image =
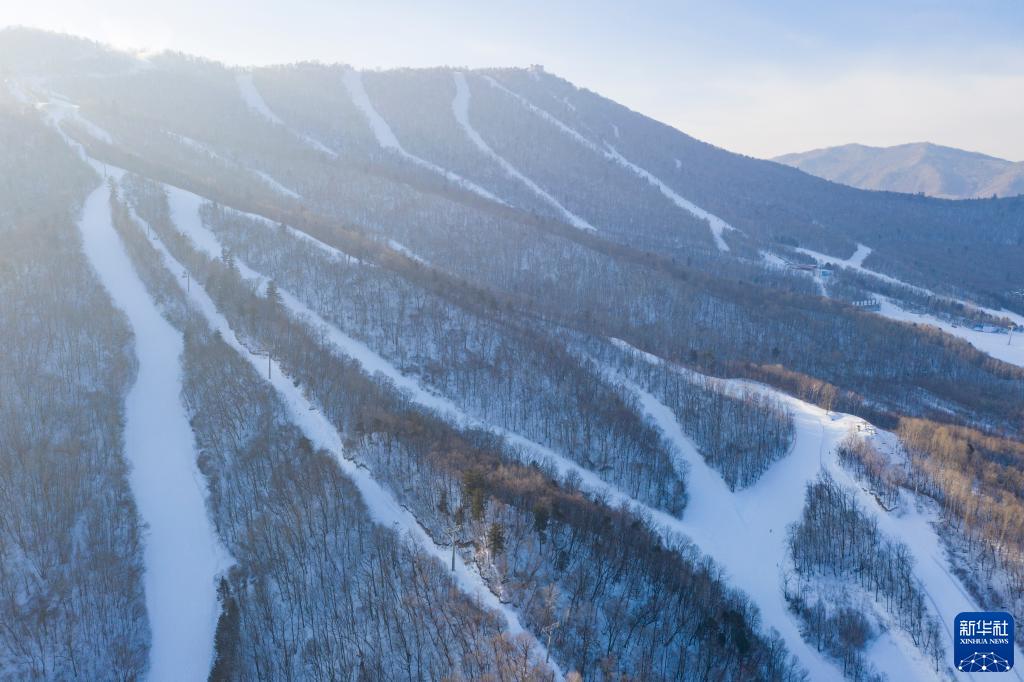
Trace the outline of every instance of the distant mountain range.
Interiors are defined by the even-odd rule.
[[[783,155],[772,160],[798,168],[810,174],[840,183],[864,189],[926,194],[933,197],[956,199],[1024,195],[1024,162],[1014,162],[974,152],[922,142],[886,147],[874,147],[857,144],[851,144]]]

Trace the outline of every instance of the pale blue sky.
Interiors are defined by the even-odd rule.
[[[481,66],[544,64],[547,69],[705,140],[736,151],[761,157],[849,142],[883,145],[926,140],[1018,160],[1024,159],[1024,4],[1021,0],[847,0],[842,2],[726,0],[543,2],[532,0],[478,2],[377,0],[371,3],[322,0],[258,0],[218,2],[214,0],[32,0],[21,7],[0,7],[0,25],[21,24],[75,33],[123,47],[181,50],[236,64],[265,64],[311,59],[370,67],[448,65]]]

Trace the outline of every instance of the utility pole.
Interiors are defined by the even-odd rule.
[[[453,525],[447,529],[450,539],[452,548],[451,559],[451,565],[450,570],[454,573],[455,569],[456,547],[456,535],[457,527]]]
[[[190,293],[190,273],[186,268],[181,276],[186,279],[187,287],[187,292]]]
[[[254,355],[261,356],[266,355],[268,362],[268,374],[267,372],[268,382],[272,377],[272,361],[273,357],[271,349],[258,349],[252,352]]]

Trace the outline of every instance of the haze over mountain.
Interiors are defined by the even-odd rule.
[[[848,188],[777,163],[726,152],[540,68],[362,70],[312,61],[248,69],[172,52],[141,56],[65,35],[23,29],[0,31],[0,578],[0,679],[324,680],[884,680],[950,680],[950,622],[961,611],[1024,609],[1024,349],[1015,330],[1024,326],[1024,197],[964,202]]]
[[[857,144],[851,144],[782,155],[772,159],[825,179],[863,189],[891,191],[955,199],[1017,196],[1024,193],[1024,162],[1013,162],[969,151],[922,142],[886,147],[874,147]]]

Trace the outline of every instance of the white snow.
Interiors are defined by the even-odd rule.
[[[330,452],[346,475],[356,486],[376,523],[406,534],[424,551],[447,565],[450,560],[449,551],[435,543],[411,513],[405,508],[364,468],[358,465],[346,455],[341,434],[285,373],[277,360],[271,359],[270,381],[287,407],[292,420],[313,444]],[[507,631],[513,636],[527,631],[520,622],[518,612],[500,601],[473,567],[457,556],[454,580],[462,591],[476,598],[483,607],[493,610],[503,617]],[[226,341],[263,376],[267,363],[265,356],[254,353],[240,341],[227,321],[200,285],[193,283],[189,295],[213,329],[218,330]],[[197,209],[194,213],[186,209],[189,204],[202,199],[192,194],[187,203],[181,196],[174,217],[175,225],[208,255],[219,256],[221,250],[215,236],[203,225]],[[379,371],[389,372],[390,365],[359,342],[347,339],[352,344],[349,350],[358,354],[365,366],[380,362]],[[172,272],[183,271],[182,267],[157,238],[150,236],[151,240]],[[290,294],[281,291],[283,300],[288,307],[299,306],[299,311],[310,312]],[[265,280],[236,258],[236,262],[243,276]],[[539,658],[546,658],[547,652],[542,642],[535,640]],[[562,679],[561,669],[552,660],[550,664],[558,679]],[[404,380],[403,388],[415,389],[415,382]],[[441,406],[447,401],[432,396]],[[401,374],[393,378],[402,381]]]
[[[268,106],[256,87],[251,73],[239,73],[236,78],[240,93],[248,107],[256,112],[269,121],[282,126],[287,127],[283,120],[278,117]]]
[[[646,170],[634,164],[621,155],[613,146],[607,144],[607,154],[612,158],[659,189],[665,196],[679,207],[695,216],[708,222],[717,248],[723,252],[728,252],[730,248],[723,238],[723,233],[727,230],[737,230],[725,221],[684,198],[673,190],[661,180]]]
[[[124,455],[131,465],[129,482],[141,517],[148,529],[144,535],[144,593],[152,636],[148,680],[206,680],[213,662],[215,629],[220,610],[216,592],[216,579],[231,563],[207,515],[205,482],[197,468],[195,442],[181,398],[183,336],[163,318],[148,295],[111,223],[109,186],[105,183],[87,198],[80,224],[85,254],[117,307],[126,314],[134,335],[134,348],[138,363],[138,375],[126,398]]]
[[[274,113],[266,103],[255,84],[251,73],[239,73],[236,78],[240,93],[247,106],[272,123],[280,125],[309,146],[333,158],[338,158],[338,153],[307,134],[295,130],[289,126],[278,116]]]
[[[695,216],[708,222],[717,247],[721,251],[725,252],[730,250],[722,235],[724,231],[737,229],[725,221],[684,198],[655,176],[646,170],[629,161],[608,143],[602,148],[548,112],[501,84],[492,77],[484,76],[489,83],[515,99],[537,115],[554,125],[579,143],[592,150],[621,165],[647,181],[661,191],[663,195],[679,207]]]
[[[51,94],[49,101],[36,105],[45,112],[47,120],[54,125],[67,142],[84,153],[77,144],[68,137],[61,127],[64,121],[70,119],[92,137],[107,144],[113,144],[113,139],[110,134],[81,115],[79,106],[70,102],[59,96]]]
[[[444,177],[449,181],[492,201],[504,204],[506,203],[485,189],[465,178],[405,150],[388,124],[374,107],[363,85],[360,72],[349,67],[343,74],[343,82],[347,91],[353,102],[366,118],[377,141],[381,148],[391,151],[414,164]]]
[[[748,388],[769,392],[784,402],[794,414],[796,437],[792,453],[775,464],[752,487],[734,494],[704,461],[666,406],[622,377],[612,376],[634,392],[644,410],[673,446],[677,469],[686,472],[690,501],[682,520],[643,504],[557,452],[513,432],[495,427],[471,416],[451,400],[424,387],[417,377],[406,375],[380,355],[320,317],[288,291],[279,289],[286,306],[298,317],[323,330],[336,351],[356,360],[369,374],[382,376],[414,401],[459,425],[486,429],[504,437],[523,460],[549,464],[562,476],[572,472],[580,477],[581,489],[604,498],[612,505],[627,504],[651,519],[652,528],[670,543],[675,532],[688,537],[725,569],[730,583],[750,595],[759,608],[766,625],[777,629],[814,679],[841,679],[837,667],[801,640],[797,619],[789,613],[781,592],[782,571],[789,560],[784,534],[788,525],[800,518],[805,487],[823,468],[844,481],[850,480],[837,463],[833,449],[861,419],[847,415],[828,416],[823,410],[760,385],[733,381],[723,382],[737,390]],[[881,639],[870,649],[872,658],[899,652],[905,658],[917,655],[896,632]],[[215,237],[196,220],[183,230],[211,256],[221,253]],[[951,589],[963,590],[947,572],[944,577],[927,576],[930,593]],[[244,275],[265,282],[265,278],[235,259]],[[910,529],[897,529],[892,535],[903,540]],[[925,665],[920,679],[933,679]],[[652,355],[642,354],[649,362],[661,362]]]
[[[880,307],[879,314],[892,319],[905,322],[933,326],[951,335],[965,340],[980,351],[1005,362],[1024,367],[1024,333],[1000,333],[984,331],[977,331],[969,327],[961,325],[956,326],[931,314],[911,312],[901,307],[891,299],[879,297]]]
[[[765,266],[772,269],[784,270],[788,268],[787,262],[777,255],[771,252],[762,250],[760,253]]]
[[[401,243],[393,239],[388,239],[387,243],[390,248],[423,265],[431,266],[431,263]]]
[[[531,191],[557,210],[572,226],[589,231],[595,231],[595,227],[582,218],[573,213],[560,204],[557,200],[518,170],[503,157],[496,153],[483,139],[471,124],[469,120],[469,106],[471,94],[466,78],[462,72],[454,72],[453,76],[456,88],[456,93],[452,103],[452,108],[456,119],[468,137],[481,152],[498,163],[507,174],[527,186]]]
[[[853,270],[891,284],[905,287],[919,293],[930,296],[937,296],[933,291],[907,283],[895,278],[864,267],[863,262],[870,253],[871,248],[858,244],[855,254],[847,259],[836,258],[816,251],[800,247],[795,250],[811,257],[820,264],[829,264],[846,269]]]
[[[301,199],[301,195],[282,184],[270,175],[262,171],[254,170],[252,172],[258,176],[267,184],[278,192],[288,197],[296,199]]]
[[[864,261],[872,251],[872,249],[862,244],[858,244],[855,253],[846,261],[850,266],[859,268],[863,266]]]
[[[881,308],[877,314],[896,320],[931,325],[951,335],[964,339],[979,350],[999,360],[1024,367],[1024,335],[1018,333],[1010,334],[976,331],[968,327],[957,326],[926,313],[913,313],[902,308],[890,299],[879,297]],[[871,251],[869,247],[858,244],[855,254],[848,259],[839,259],[803,247],[796,250],[812,257],[820,264],[830,263],[840,267],[856,271],[888,283],[907,288],[920,294],[973,308],[998,318],[1008,318],[1015,324],[1024,326],[1024,316],[1009,311],[991,309],[960,299],[939,294],[933,291],[863,267],[864,260]]]
[[[727,380],[729,386],[765,391],[783,402],[794,416],[795,440],[789,455],[773,464],[752,487],[732,493],[718,474],[708,466],[683,431],[671,410],[651,395],[625,379],[618,377],[638,398],[643,408],[688,466],[687,487],[690,497],[680,530],[724,567],[730,583],[744,590],[757,603],[766,624],[777,629],[811,674],[811,679],[840,679],[839,671],[800,639],[796,618],[788,612],[781,589],[782,572],[789,562],[785,529],[801,517],[805,487],[823,471],[856,493],[861,506],[878,520],[881,532],[906,544],[915,558],[915,573],[933,611],[949,635],[953,618],[958,612],[981,610],[952,572],[933,525],[938,515],[928,500],[914,500],[903,490],[902,514],[887,513],[839,462],[835,447],[859,425],[867,424],[858,417],[826,411],[763,385],[745,381]],[[917,666],[906,665],[909,658],[921,657],[907,637],[892,633],[883,635],[869,651],[869,656],[885,670],[885,658],[899,651],[901,679],[933,680],[939,676],[923,661]],[[693,373],[615,339],[616,346],[634,351],[638,357],[692,377]],[[895,435],[877,431],[876,443],[892,452]],[[952,637],[944,643],[951,649]]]

